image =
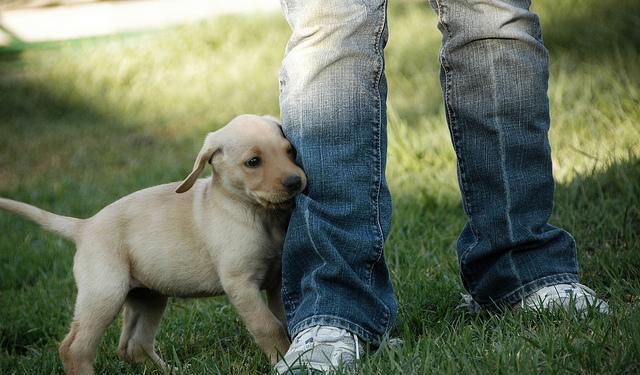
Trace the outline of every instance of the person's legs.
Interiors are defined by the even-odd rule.
[[[292,30],[281,72],[281,116],[284,132],[297,151],[297,160],[308,176],[307,190],[298,196],[285,241],[283,256],[283,297],[290,334],[293,338],[303,330],[320,325],[345,329],[374,344],[387,332],[395,319],[397,307],[382,250],[391,224],[391,201],[385,178],[386,146],[386,87],[383,52],[387,37],[386,24],[386,2],[361,0],[341,1],[316,0],[308,1],[284,0],[283,10]]]
[[[485,307],[515,304],[531,293],[545,286],[578,282],[575,243],[570,234],[547,223],[552,211],[554,185],[549,144],[547,136],[550,121],[547,92],[548,70],[548,56],[542,40],[538,17],[529,10],[530,0],[497,1],[430,0],[439,17],[438,26],[444,38],[440,55],[442,88],[447,118],[457,159],[458,174],[464,207],[469,219],[458,240],[457,247],[463,283],[475,301]]]

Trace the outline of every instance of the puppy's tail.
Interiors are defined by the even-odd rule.
[[[47,230],[58,234],[70,240],[75,240],[79,225],[83,220],[75,218],[57,215],[28,204],[4,198],[0,198],[0,208],[18,214],[37,223]]]

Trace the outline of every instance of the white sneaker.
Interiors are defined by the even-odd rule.
[[[591,289],[579,283],[562,283],[541,288],[525,297],[523,300],[513,306],[514,309],[527,309],[536,311],[553,310],[557,310],[574,311],[584,318],[591,307],[602,314],[608,314],[609,310],[608,304],[604,301],[597,298],[595,292]],[[479,304],[468,294],[462,294],[463,302],[456,307],[465,309],[472,314],[477,314],[485,309]]]
[[[326,373],[339,370],[344,371],[354,371],[357,363],[364,350],[362,341],[355,335],[343,329],[331,326],[322,326],[318,325],[304,330],[296,335],[289,349],[282,360],[278,362],[274,368],[278,374],[300,374],[313,372]],[[305,370],[310,372],[303,372]]]
[[[577,283],[564,283],[550,286],[544,287],[524,298],[517,306],[524,309],[531,309],[537,311],[562,309],[568,311],[571,309],[582,316],[586,315],[590,308],[604,314],[609,314],[609,307],[606,302],[597,298],[595,292],[584,285]]]

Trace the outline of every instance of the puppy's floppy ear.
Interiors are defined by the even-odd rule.
[[[273,116],[269,115],[268,115],[261,116],[266,119],[276,123],[278,126],[282,126],[282,125],[279,119]]]
[[[221,151],[222,147],[219,137],[216,132],[208,134],[200,151],[195,161],[192,171],[175,190],[178,193],[182,193],[188,191],[199,177],[207,162],[211,163],[211,160],[217,152]]]
[[[282,124],[280,121],[280,120],[273,116],[269,115],[265,115],[261,117],[274,123],[278,126],[282,136],[286,138],[284,132],[282,125]]]

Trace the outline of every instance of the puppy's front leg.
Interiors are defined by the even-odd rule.
[[[267,297],[267,302],[268,306],[271,311],[280,321],[285,329],[286,331],[287,325],[284,306],[282,298],[281,283],[278,282],[277,285],[270,286],[266,289]]]
[[[223,280],[223,287],[231,302],[235,307],[249,331],[254,337],[258,345],[269,358],[273,365],[278,361],[278,354],[283,355],[288,350],[289,342],[285,329],[280,321],[269,309],[262,299],[259,286],[253,281],[249,280],[245,277],[228,277]]]

